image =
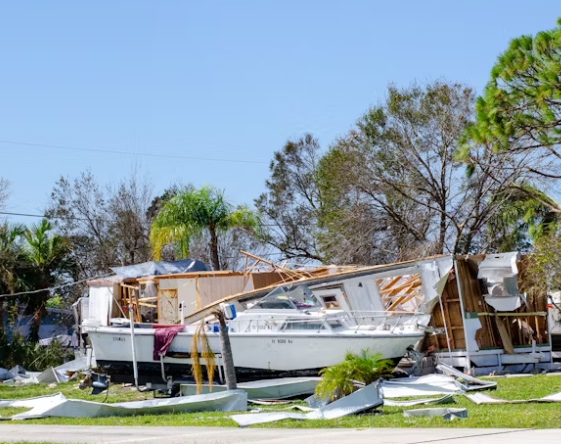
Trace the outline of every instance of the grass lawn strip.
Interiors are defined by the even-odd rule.
[[[561,428],[561,404],[536,404],[477,405],[460,395],[456,395],[456,404],[448,405],[459,408],[464,407],[468,409],[468,419],[446,421],[440,418],[405,418],[402,413],[405,409],[426,407],[382,407],[373,412],[345,417],[333,420],[288,420],[265,424],[255,427],[270,428],[346,428],[395,427],[499,428]],[[86,418],[48,418],[37,420],[29,420],[22,423],[83,425],[156,426],[199,426],[238,427],[228,416],[232,413],[214,412],[156,415],[141,415],[126,417]],[[538,398],[561,391],[561,376],[538,375],[524,378],[497,378],[498,389],[487,393],[510,400]],[[90,400],[100,402],[104,400],[105,395],[91,396],[89,392],[77,389],[76,383],[66,383],[52,388],[42,385],[11,387],[0,385],[0,399],[18,399],[53,394],[59,391],[69,398]],[[139,393],[129,387],[112,386],[106,402],[118,402],[151,399],[153,395],[146,393]],[[279,406],[249,406],[262,411],[284,411],[287,405]],[[10,416],[15,409],[11,408],[0,408],[0,416]],[[16,412],[25,411],[18,408]]]

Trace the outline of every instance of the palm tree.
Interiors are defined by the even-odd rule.
[[[224,192],[208,185],[198,190],[185,189],[180,191],[165,204],[155,218],[152,224],[150,236],[155,259],[159,260],[161,256],[161,250],[167,244],[174,243],[179,256],[186,258],[189,253],[189,246],[192,239],[207,233],[210,238],[209,245],[212,269],[220,270],[218,235],[234,228],[240,228],[253,233],[258,233],[260,226],[258,215],[245,206],[239,206],[235,208],[225,200]]]
[[[23,227],[19,225],[10,226],[7,223],[0,226],[0,293],[12,293],[17,291],[19,276],[17,271],[24,260],[21,245],[19,241],[25,231]]]
[[[38,224],[34,225],[26,231],[23,235],[25,242],[23,249],[27,261],[33,272],[34,278],[34,287],[38,289],[48,288],[55,284],[63,273],[70,271],[72,265],[68,257],[68,245],[65,239],[58,235],[50,233],[52,226],[45,218]],[[33,341],[37,341],[39,337],[39,330],[42,318],[46,310],[46,304],[51,295],[49,290],[29,296],[28,308],[33,311],[33,321],[28,338]]]
[[[21,245],[20,239],[24,232],[23,226],[17,225],[10,226],[7,223],[0,225],[0,294],[13,293],[26,288],[24,276],[25,266],[25,259]],[[0,337],[4,331],[4,300],[0,300]],[[8,300],[9,303],[14,300]]]

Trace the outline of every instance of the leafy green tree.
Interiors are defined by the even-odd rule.
[[[527,171],[542,177],[560,179],[561,175],[559,171],[561,132],[561,18],[556,28],[540,32],[536,36],[526,35],[513,39],[506,51],[499,56],[491,71],[490,80],[485,89],[483,96],[478,98],[476,104],[476,123],[467,130],[468,140],[477,144],[488,144],[498,151],[509,151],[521,154],[530,153],[531,162],[524,167]],[[464,151],[464,158],[468,157],[469,149]]]
[[[497,200],[502,200],[501,210],[492,216],[488,222],[486,236],[488,240],[483,251],[531,251],[533,246],[538,244],[541,240],[555,235],[561,227],[561,218],[559,213],[550,210],[558,205],[552,198],[529,184],[519,184],[502,195],[495,196]]]
[[[65,273],[69,272],[72,268],[72,263],[69,259],[69,249],[67,241],[62,237],[52,232],[53,226],[44,218],[40,223],[33,225],[23,233],[24,240],[23,251],[27,262],[33,271],[33,289],[39,289],[48,288],[58,283]],[[37,341],[39,337],[39,330],[42,318],[46,311],[46,305],[51,296],[50,292],[48,290],[35,294],[29,295],[27,303],[29,310],[34,314],[29,336],[30,341]]]
[[[162,208],[153,221],[150,234],[150,239],[153,247],[154,257],[159,260],[162,248],[167,244],[172,243],[176,246],[177,255],[184,258],[188,256],[192,240],[199,238],[207,232],[209,236],[209,247],[211,254],[211,263],[214,270],[220,270],[219,235],[237,227],[253,233],[260,233],[260,221],[258,215],[245,206],[234,207],[226,201],[223,192],[209,186],[196,190],[187,189],[179,191],[161,207]]]

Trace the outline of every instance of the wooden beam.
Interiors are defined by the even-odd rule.
[[[407,296],[402,296],[395,301],[387,310],[390,311],[398,305],[404,304],[416,296],[416,294],[411,294]]]
[[[400,275],[393,278],[385,285],[381,288],[379,289],[382,291],[386,290],[394,285],[400,280],[401,280],[403,276]],[[384,279],[378,279],[375,281],[382,281],[382,283]]]
[[[422,284],[419,276],[416,277],[417,280],[409,280],[403,283],[398,286],[393,288],[389,288],[380,292],[381,295],[389,295],[394,296],[398,294],[402,291],[406,289],[410,290],[411,289],[419,286]]]
[[[149,297],[143,298],[138,299],[139,302],[144,302],[155,301],[157,300],[157,296],[153,297]]]
[[[126,284],[121,283],[120,286],[128,289],[139,290],[140,290],[140,287],[138,286],[134,286]]]
[[[449,310],[447,297],[441,297],[440,302],[442,305],[442,310],[444,315],[443,320],[444,326],[446,330],[450,329],[452,326]],[[450,349],[455,349],[455,339],[452,329],[448,336],[448,341],[451,341],[447,344]]]

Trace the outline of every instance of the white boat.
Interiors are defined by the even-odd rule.
[[[227,323],[237,377],[239,381],[296,376],[317,375],[320,369],[342,362],[347,352],[359,352],[366,349],[373,353],[378,353],[385,359],[399,360],[406,352],[407,347],[416,344],[423,336],[429,316],[420,316],[414,313],[385,312],[352,312],[339,309],[332,310],[304,284],[278,287],[254,304],[248,304],[245,310]],[[167,384],[192,378],[191,373],[193,346],[193,337],[200,324],[185,325],[173,340],[166,354],[154,360],[154,329],[152,324],[133,324],[133,335],[127,319],[120,319],[120,325],[98,326],[90,324],[84,327],[95,351],[97,365],[104,371],[112,375],[112,382],[133,382],[133,358],[138,364],[139,384]],[[212,351],[217,357],[217,364],[221,375],[221,354],[218,325],[206,319],[204,329]],[[200,345],[196,352],[200,355],[202,351]],[[200,358],[201,365],[205,365],[205,360]]]

